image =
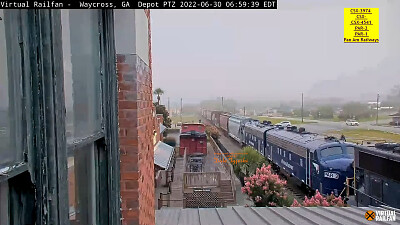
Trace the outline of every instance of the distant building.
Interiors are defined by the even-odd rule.
[[[392,117],[392,122],[393,124],[398,126],[399,124],[400,126],[400,112],[396,113],[388,116]]]

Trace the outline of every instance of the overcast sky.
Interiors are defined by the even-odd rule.
[[[221,96],[238,100],[264,100],[270,98],[285,100],[298,99],[302,92],[307,92],[319,80],[334,80],[341,76],[359,75],[361,70],[373,69],[384,60],[397,58],[400,63],[399,51],[400,29],[399,1],[393,0],[358,1],[354,0],[278,0],[278,10],[152,10],[152,19],[153,88],[159,87],[165,90],[162,102],[170,96],[171,102],[178,101],[182,97],[185,102],[198,102],[204,99],[214,99]],[[343,8],[360,7],[380,8],[380,44],[343,44]]]

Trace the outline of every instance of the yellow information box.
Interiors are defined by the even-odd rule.
[[[379,43],[379,8],[344,8],[344,43]]]

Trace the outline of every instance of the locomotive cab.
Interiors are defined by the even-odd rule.
[[[354,170],[353,166],[354,156],[354,148],[351,144],[342,142],[337,142],[337,143],[315,150],[312,159],[312,186],[313,189],[318,189],[322,194],[326,194],[328,195],[332,193],[336,196],[345,192],[342,192],[345,187],[346,179],[349,178],[354,177]]]

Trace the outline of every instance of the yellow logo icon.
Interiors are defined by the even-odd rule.
[[[365,213],[365,218],[369,221],[371,221],[375,219],[375,212],[370,210]]]

